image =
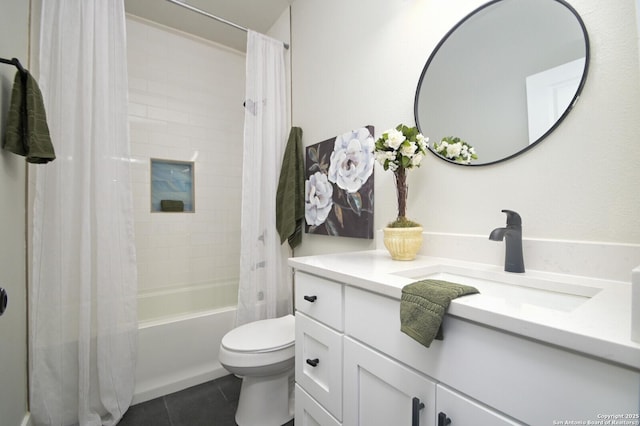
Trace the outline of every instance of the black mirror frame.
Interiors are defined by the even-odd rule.
[[[586,27],[582,19],[576,10],[568,3],[564,0],[552,0],[563,5],[573,14],[581,28],[583,34],[585,45],[585,63],[582,77],[575,94],[572,100],[567,108],[551,127],[541,136],[536,140],[517,152],[494,161],[478,164],[462,164],[448,159],[438,154],[430,147],[427,149],[435,156],[444,161],[460,166],[482,167],[495,164],[509,160],[529,150],[538,144],[554,131],[571,111],[579,99],[587,78],[590,59],[590,45],[589,38]],[[414,116],[417,129],[422,132],[418,114],[418,101],[422,83],[429,66],[440,49],[452,34],[461,26],[472,17],[478,13],[491,6],[505,0],[491,0],[468,14],[447,32],[443,38],[438,43],[429,57],[420,75],[414,99]]]

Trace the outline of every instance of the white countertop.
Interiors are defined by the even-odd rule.
[[[296,269],[400,300],[402,287],[426,276],[474,285],[481,293],[453,299],[447,314],[600,358],[640,371],[640,344],[631,340],[631,283],[530,270],[522,274],[504,272],[499,266],[426,256],[419,256],[411,262],[393,261],[384,249],[346,253],[290,258],[289,265]],[[559,302],[553,307],[546,305],[546,300],[555,300]],[[525,303],[529,296],[532,303]]]

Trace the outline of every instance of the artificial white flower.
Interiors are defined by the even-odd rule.
[[[472,160],[474,160],[478,158],[473,147],[468,144],[457,137],[445,137],[439,143],[434,143],[433,150],[440,155],[459,164],[470,164]]]
[[[383,135],[383,137],[385,133],[387,136],[386,141],[386,145],[396,151],[400,146],[406,139],[402,132],[396,129],[391,129],[386,131]]]
[[[403,155],[410,158],[413,157],[415,152],[416,152],[417,146],[415,142],[404,142],[401,146],[400,151]]]
[[[317,226],[325,222],[330,212],[333,205],[333,187],[328,180],[326,175],[320,172],[315,172],[305,183],[305,218],[308,225]]]
[[[414,223],[406,219],[406,199],[407,195],[406,176],[406,170],[419,166],[426,153],[426,138],[418,131],[417,127],[409,127],[403,124],[400,124],[394,129],[387,130],[375,143],[376,158],[382,165],[385,170],[390,170],[394,175],[398,198],[398,220],[405,226],[410,223],[412,227]]]
[[[424,137],[422,134],[418,134],[416,138],[419,150],[422,151],[426,152],[428,145],[428,141],[429,139]]]
[[[447,144],[446,149],[446,153],[447,157],[452,158],[459,156],[462,148],[462,144],[460,143],[456,143],[452,144]]]
[[[328,180],[337,184],[340,188],[345,190],[350,193],[356,193],[372,174],[375,161],[374,148],[374,140],[367,128],[361,128],[360,129],[345,133],[337,137],[334,144],[334,149],[330,158],[330,164],[328,172]]]
[[[418,152],[412,157],[411,161],[411,165],[414,167],[418,167],[424,156],[422,153]]]
[[[385,131],[375,144],[375,159],[382,165],[385,170],[390,170],[395,171],[401,168],[409,168],[418,167],[426,152],[428,139],[418,132],[416,127],[411,128],[401,124],[395,128]]]
[[[376,151],[375,154],[376,159],[380,164],[384,166],[385,162],[388,160],[392,160],[396,157],[396,152],[394,151]]]

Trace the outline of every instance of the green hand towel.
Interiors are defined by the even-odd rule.
[[[7,122],[7,128],[4,149],[19,155],[25,156],[28,162],[39,164],[46,163],[55,159],[55,153],[50,137],[42,95],[36,81],[28,72],[24,76],[19,70],[15,76]]]
[[[480,293],[477,289],[473,287],[445,281],[428,279],[407,285],[402,289],[400,309],[401,331],[428,348],[434,339],[443,340],[441,325],[444,315],[452,299],[466,295]]]
[[[287,239],[292,249],[302,242],[302,231],[304,216],[304,164],[302,144],[302,128],[292,126],[285,151],[276,196],[276,227],[282,244]]]

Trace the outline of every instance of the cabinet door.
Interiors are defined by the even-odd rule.
[[[374,426],[409,425],[431,426],[435,417],[435,383],[395,361],[349,338],[344,338],[344,385],[343,389],[344,399],[343,407],[344,417],[344,425]]]
[[[296,426],[340,426],[340,423],[317,402],[298,385],[295,386],[295,422]]]
[[[472,425],[493,426],[522,425],[522,423],[515,422],[500,414],[463,396],[452,390],[442,385],[437,385],[436,398],[437,402],[435,424],[438,426],[459,426]]]

